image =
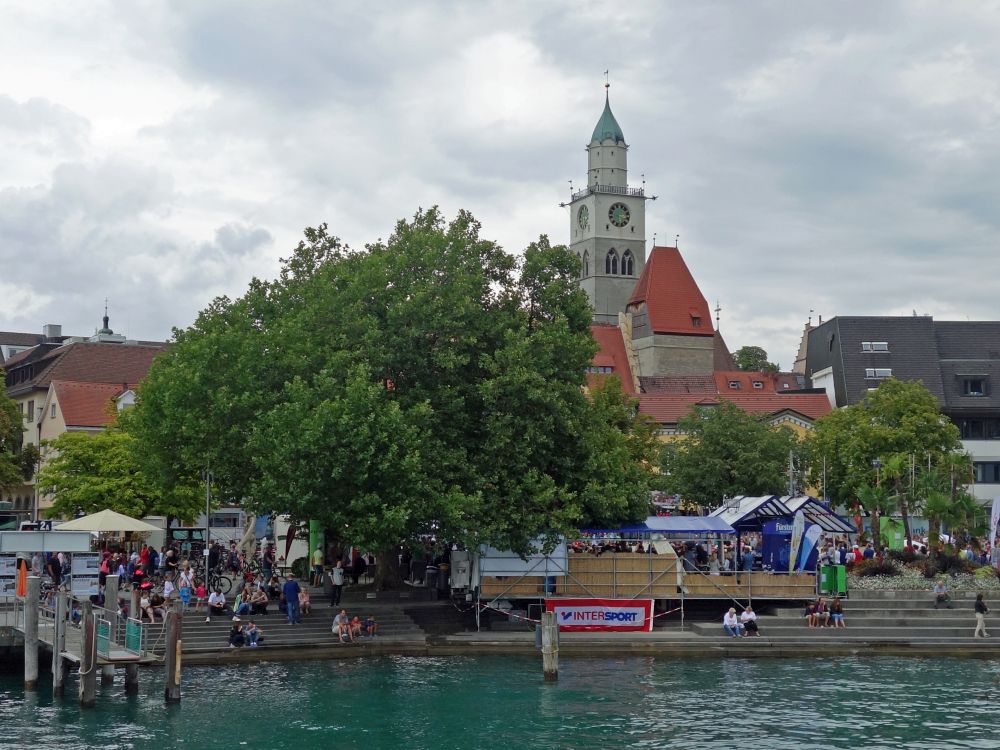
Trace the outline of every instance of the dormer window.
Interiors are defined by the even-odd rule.
[[[701,318],[697,316],[693,316],[691,317],[692,327],[698,328],[701,327]]]
[[[984,376],[967,376],[963,378],[963,388],[962,392],[964,396],[975,397],[983,397],[987,395],[987,378]]]
[[[740,385],[740,381],[736,380],[731,380],[727,383],[730,389],[739,390],[741,386]]]
[[[888,342],[879,342],[862,342],[862,352],[885,353],[889,352]]]
[[[892,377],[892,372],[891,368],[866,368],[865,373],[866,379],[883,379]]]
[[[752,380],[752,387],[757,390],[762,390],[764,386],[764,385],[763,381],[758,380],[754,380],[753,382]]]

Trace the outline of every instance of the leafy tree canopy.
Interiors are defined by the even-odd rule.
[[[788,429],[774,427],[761,418],[748,414],[730,402],[723,401],[717,407],[697,408],[678,422],[678,431],[683,435],[664,449],[664,468],[668,490],[698,504],[715,506],[724,498],[739,495],[785,494],[789,453],[798,448],[795,436]]]
[[[808,440],[812,454],[811,479],[819,487],[825,475],[826,493],[836,504],[850,506],[855,502],[862,487],[876,485],[876,479],[883,476],[882,467],[892,463],[894,457],[901,456],[907,463],[912,455],[916,463],[924,466],[929,459],[936,465],[961,448],[958,428],[941,413],[937,399],[921,382],[887,379],[861,403],[834,411],[818,420]]]
[[[743,371],[763,372],[774,373],[779,371],[779,365],[769,362],[767,353],[764,349],[758,346],[743,346],[734,353],[734,359],[738,368]]]
[[[44,445],[52,451],[37,477],[38,491],[53,498],[53,505],[45,511],[48,517],[67,517],[109,509],[137,518],[149,515],[165,515],[189,520],[195,517],[201,508],[200,495],[194,484],[176,485],[165,492],[141,470],[134,453],[135,439],[115,425],[99,433],[66,432]]]
[[[17,404],[7,396],[5,392],[0,391],[0,489],[11,487],[22,483],[25,479],[25,457],[22,453],[23,437],[23,419]],[[0,382],[2,382],[3,370],[0,370]]]
[[[221,496],[259,512],[276,512],[321,521],[357,544],[380,549],[429,531],[471,543],[486,542],[522,551],[539,535],[567,531],[592,521],[627,522],[645,515],[649,475],[644,426],[621,389],[595,392],[593,407],[584,392],[584,372],[597,348],[589,332],[591,313],[585,294],[577,287],[578,259],[543,238],[527,248],[520,262],[479,234],[479,224],[464,211],[448,224],[435,208],[398,223],[391,237],[358,251],[345,247],[322,226],[308,231],[274,282],[254,280],[241,299],[217,298],[155,363],[141,388],[132,428],[142,442],[146,465],[164,482],[211,467]]]

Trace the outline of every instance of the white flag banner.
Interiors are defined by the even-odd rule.
[[[804,534],[800,555],[801,559],[797,569],[804,570],[807,562],[817,543],[822,533],[821,527],[815,524],[811,524]]]
[[[990,540],[991,552],[996,546],[996,541],[998,525],[1000,521],[1000,496],[996,496],[993,502],[991,515]]]
[[[790,543],[791,545],[789,559],[789,573],[793,572],[797,561],[804,531],[805,522],[804,513],[800,510],[794,515]]]

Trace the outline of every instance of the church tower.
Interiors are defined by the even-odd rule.
[[[587,147],[588,159],[587,186],[573,194],[570,203],[571,240],[570,248],[581,260],[581,286],[587,293],[594,310],[594,322],[617,325],[619,312],[624,312],[631,294],[645,263],[645,196],[643,188],[629,187],[627,180],[627,145],[620,127],[611,111],[606,83],[606,100],[604,109]]]

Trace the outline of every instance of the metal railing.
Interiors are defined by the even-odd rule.
[[[593,194],[604,194],[619,195],[631,197],[645,197],[645,193],[644,188],[635,188],[626,186],[594,185],[589,185],[573,194],[571,199],[574,201],[580,198]]]

